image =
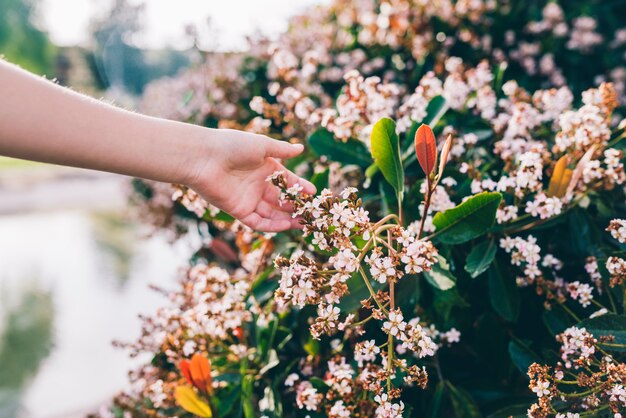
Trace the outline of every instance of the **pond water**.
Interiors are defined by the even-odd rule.
[[[166,302],[163,297],[148,289],[149,283],[173,288],[178,271],[188,258],[191,248],[182,243],[172,245],[163,237],[142,238],[146,233],[120,212],[95,212],[91,210],[64,210],[52,212],[0,216],[0,416],[4,418],[32,417],[37,418],[77,417],[94,410],[127,385],[127,371],[142,358],[130,359],[125,351],[112,347],[112,340],[130,341],[138,335],[140,328],[139,313],[149,314]]]

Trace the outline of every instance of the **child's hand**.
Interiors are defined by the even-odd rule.
[[[253,229],[269,232],[275,232],[299,227],[298,221],[292,218],[289,206],[281,207],[278,202],[280,193],[277,188],[267,182],[266,178],[276,171],[284,170],[289,186],[299,182],[305,193],[313,194],[316,190],[314,185],[286,169],[277,159],[287,159],[299,155],[303,150],[303,146],[271,139],[265,136],[234,130],[213,130],[214,136],[208,143],[208,155],[200,161],[192,174],[189,186],[203,196],[207,201],[223,210]]]

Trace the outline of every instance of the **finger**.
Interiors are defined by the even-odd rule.
[[[274,220],[261,217],[258,213],[253,213],[241,219],[242,223],[255,230],[265,232],[281,232],[291,228],[292,222],[293,221],[284,219],[282,220]]]
[[[280,190],[272,185],[268,185],[263,195],[262,199],[270,205],[281,211],[286,212],[292,213],[294,210],[292,203],[288,201],[283,201],[281,204],[280,197]]]
[[[262,200],[258,204],[256,208],[256,212],[264,218],[279,220],[287,219],[291,220],[293,218],[291,213],[280,208],[272,205]]]
[[[276,167],[275,171],[284,171],[285,178],[289,187],[297,183],[298,184],[303,187],[303,192],[309,194],[315,194],[317,190],[315,186],[310,182],[298,176],[289,170],[288,170],[280,163],[276,162]]]
[[[293,144],[283,141],[268,139],[266,145],[265,156],[270,157],[282,159],[287,159],[292,158],[301,154],[304,148],[302,144]]]

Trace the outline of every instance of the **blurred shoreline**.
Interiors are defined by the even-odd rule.
[[[89,170],[56,166],[44,164],[37,164],[30,167],[6,168],[0,171],[0,215],[21,214],[36,212],[72,209],[86,209],[90,210],[109,209],[122,209],[128,205],[129,178],[125,176]]]

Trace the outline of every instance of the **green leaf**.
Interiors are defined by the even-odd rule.
[[[329,169],[325,169],[324,171],[317,173],[313,174],[311,178],[311,183],[313,183],[316,187],[318,191],[320,191],[325,188],[328,188],[329,182]]]
[[[353,312],[361,307],[361,301],[370,298],[370,293],[359,272],[357,271],[346,282],[349,292],[346,296],[342,297],[338,305],[338,306],[342,311]],[[374,289],[376,290],[381,286],[376,280],[370,280]]]
[[[241,388],[242,388],[241,396],[241,400],[245,418],[255,418],[255,410],[253,398],[253,388],[254,376],[250,375],[243,376]]]
[[[521,341],[514,339],[509,342],[508,350],[512,361],[522,374],[526,375],[529,366],[533,363],[541,363],[541,360],[538,355],[533,352],[526,344]]]
[[[494,239],[490,239],[479,244],[473,247],[467,257],[465,265],[465,271],[469,273],[472,278],[476,278],[488,269],[494,258],[497,250],[497,246]]]
[[[545,310],[543,314],[543,320],[546,327],[550,333],[554,336],[561,333],[570,326],[570,319],[567,313],[561,308],[556,306],[549,310]]]
[[[394,121],[388,118],[383,118],[374,125],[371,135],[371,152],[375,162],[383,174],[388,183],[396,190],[397,194],[401,195],[404,190],[404,173],[400,157],[399,146],[399,139],[396,130],[396,125]]]
[[[448,263],[442,256],[438,256],[438,263],[434,265],[430,271],[425,271],[424,276],[430,285],[438,289],[443,291],[448,290],[452,288],[456,285],[456,279],[454,275],[450,272]]]
[[[490,414],[487,418],[527,418],[527,411],[530,406],[532,402],[530,400],[526,403],[514,405],[510,405]]]
[[[515,282],[515,278],[511,275],[503,276],[498,262],[496,259],[488,270],[488,282],[489,294],[492,306],[497,313],[505,319],[509,321],[515,321],[519,315],[520,301],[519,293]]]
[[[472,397],[463,389],[454,386],[448,381],[447,384],[455,415],[458,418],[479,418],[482,416]]]
[[[446,386],[445,385],[444,381],[439,381],[436,386],[435,391],[430,408],[430,414],[429,414],[431,418],[435,418],[439,417]]]
[[[613,336],[615,341],[600,344],[604,349],[614,351],[626,352],[626,315],[606,314],[593,318],[585,319],[576,326],[579,327],[583,327],[597,339],[602,336]]]
[[[232,410],[235,405],[237,400],[241,394],[240,385],[232,385],[231,387],[220,391],[218,396],[213,397],[211,400],[216,406],[217,411],[219,416],[227,416]]]
[[[273,368],[279,365],[280,362],[277,355],[276,350],[270,348],[269,352],[269,356],[268,360],[264,365],[259,371],[259,375],[261,376]]]
[[[364,168],[368,167],[372,162],[366,146],[361,142],[357,140],[349,140],[346,142],[339,141],[334,138],[333,134],[325,129],[319,129],[312,134],[308,139],[309,144],[315,153],[319,156],[326,156],[329,160],[347,164],[354,164]]]
[[[502,198],[502,194],[495,192],[484,192],[473,196],[454,208],[436,214],[433,219],[433,223],[437,229],[436,235],[440,242],[447,244],[457,244],[466,242],[483,234],[491,228],[495,221],[496,212]]]

